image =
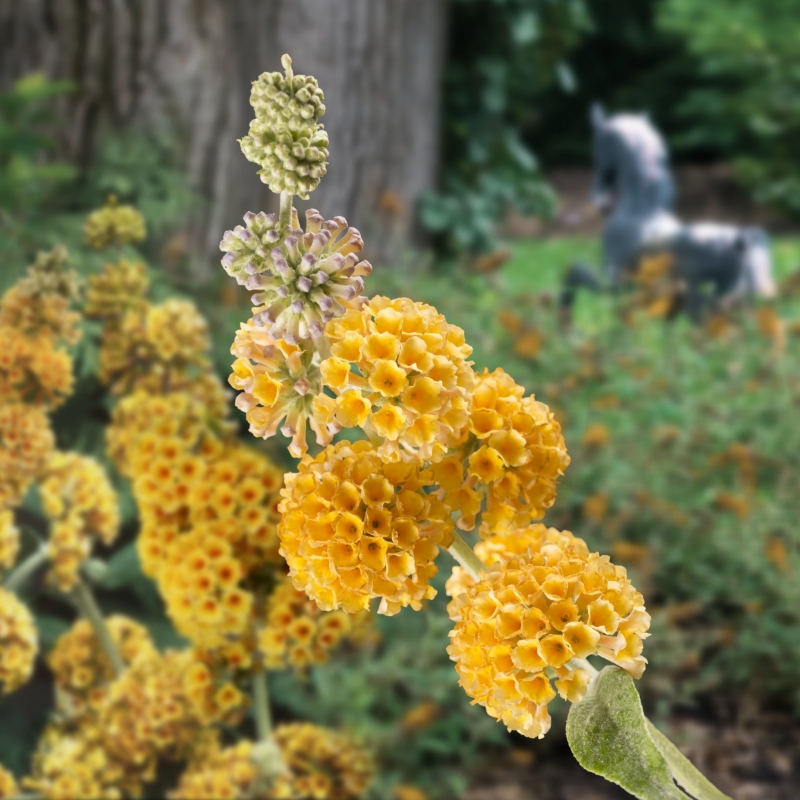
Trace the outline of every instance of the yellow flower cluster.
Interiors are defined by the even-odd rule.
[[[0,692],[9,693],[17,689],[30,678],[38,648],[37,632],[32,615],[26,606],[10,591],[0,588]]]
[[[19,794],[19,789],[16,781],[12,773],[0,765],[0,798],[13,798]]]
[[[15,524],[13,512],[9,510],[0,508],[0,576],[4,570],[10,569],[14,565],[19,549],[19,531]]]
[[[126,765],[113,762],[108,756],[104,748],[103,730],[97,719],[90,717],[77,720],[50,722],[41,736],[34,756],[31,775],[22,781],[24,787],[49,800],[74,800],[78,798],[90,798],[94,800],[120,800],[124,792],[134,795],[142,789],[138,769],[131,769]]]
[[[135,624],[123,619],[114,625],[125,659],[132,662],[122,675],[106,686],[97,685],[80,711],[76,714],[75,695],[72,687],[60,687],[55,720],[45,729],[34,757],[32,775],[23,781],[24,786],[51,800],[73,800],[78,797],[118,800],[122,797],[140,797],[145,785],[154,780],[160,759],[179,760],[200,758],[217,748],[217,732],[203,726],[184,690],[185,674],[193,659],[189,651],[158,653]],[[72,651],[84,663],[75,669],[58,674],[71,681],[94,657],[81,651],[85,643],[82,635],[71,638]],[[95,661],[95,666],[105,674],[106,667]],[[69,658],[65,648],[58,657]]]
[[[320,364],[323,385],[335,392],[335,399],[320,393],[314,401],[316,415],[327,423],[334,421],[342,427],[362,427],[370,435],[384,439],[377,451],[384,461],[413,457],[435,462],[443,458],[448,448],[459,444],[469,416],[474,374],[467,359],[473,349],[465,343],[463,330],[449,323],[431,306],[402,298],[374,297],[359,311],[351,310],[326,325],[326,336],[331,345],[331,356]]]
[[[650,622],[641,594],[632,587],[624,568],[612,564],[606,556],[590,553],[583,539],[539,524],[483,541],[476,548],[477,555],[489,568],[477,581],[457,567],[446,588],[452,599],[447,609],[455,625],[448,650],[467,694],[510,729],[529,737],[542,737],[551,726],[547,706],[557,692],[564,698],[576,703],[585,693],[591,676],[579,660],[597,654],[640,678],[647,660],[640,655]],[[551,685],[550,672],[556,676],[555,688]]]
[[[31,484],[41,472],[54,449],[55,442],[46,413],[41,408],[20,403],[0,403],[0,507],[18,504]]]
[[[11,328],[19,333],[50,340],[54,344],[59,341],[72,345],[80,339],[81,329],[79,325],[80,315],[69,308],[71,304],[79,295],[79,280],[77,274],[68,268],[68,255],[65,248],[58,246],[51,251],[39,253],[33,265],[28,268],[26,275],[8,290],[0,301],[0,328]]]
[[[100,250],[113,245],[121,245],[131,243],[137,243],[143,241],[146,235],[145,221],[140,212],[131,206],[125,205],[119,205],[117,199],[114,195],[109,195],[104,206],[90,214],[84,226],[84,237],[87,244],[94,249]]]
[[[524,389],[499,367],[490,374],[487,369],[477,378],[469,422],[469,435],[457,453],[431,468],[448,504],[462,513],[456,525],[463,530],[473,529],[485,498],[485,507],[479,531],[482,536],[522,527],[542,517],[555,500],[557,481],[570,463],[560,426],[548,406],[536,400],[533,395],[524,398]]]
[[[156,579],[177,629],[200,647],[218,647],[245,634],[250,624],[254,597],[252,589],[258,586],[262,570],[280,561],[277,552],[278,493],[283,477],[266,457],[239,444],[205,437],[194,448],[179,436],[191,428],[192,407],[188,405],[189,426],[178,423],[174,437],[152,432],[140,437],[129,460],[142,527],[137,543],[145,572]],[[251,588],[241,588],[246,579]]]
[[[145,263],[122,260],[113,264],[106,264],[98,274],[89,277],[83,312],[87,318],[108,320],[121,319],[128,311],[142,311],[147,303],[145,298],[149,287],[149,280]]]
[[[112,320],[104,327],[101,338],[99,378],[117,394],[127,394],[139,387],[158,394],[178,390],[191,384],[197,372],[210,371],[209,351],[210,343],[207,322],[192,302],[173,298],[156,305],[149,305],[142,311],[129,311],[119,320]]]
[[[295,588],[288,579],[283,579],[276,587],[270,596],[265,613],[265,624],[258,634],[258,646],[264,665],[267,669],[280,670],[290,666],[301,670],[313,664],[320,664],[327,660],[330,651],[346,638],[354,638],[360,641],[367,637],[372,625],[372,617],[369,611],[361,611],[352,616],[339,611],[324,612],[301,591]]]
[[[288,451],[295,457],[302,457],[307,451],[307,423],[311,426],[319,445],[326,446],[341,427],[324,419],[316,413],[315,400],[321,393],[318,354],[282,340],[274,341],[263,327],[259,327],[252,319],[243,324],[237,332],[231,351],[236,357],[229,380],[230,385],[241,392],[236,399],[236,407],[245,412],[252,435],[265,439],[275,435],[279,426],[282,434],[292,439]]]
[[[438,570],[434,562],[440,546],[447,547],[453,542],[449,506],[423,491],[432,481],[420,472],[418,463],[383,461],[369,441],[343,442],[328,447],[315,458],[304,456],[297,474],[288,474],[279,509],[282,515],[278,531],[281,542],[281,554],[286,558],[295,587],[304,590],[324,611],[342,607],[348,614],[368,609],[370,598],[381,597],[379,613],[390,615],[409,605],[418,610],[424,600],[436,595],[429,582]]]
[[[57,407],[73,391],[72,358],[65,350],[56,347],[49,337],[38,334],[32,334],[10,327],[0,327],[0,403],[24,401],[48,407]]]
[[[107,694],[107,685],[114,677],[114,670],[98,641],[92,626],[87,620],[79,619],[71,628],[59,638],[47,659],[59,691],[59,705],[61,713],[78,714],[83,713],[89,704],[96,711]],[[129,665],[142,656],[152,656],[156,649],[146,628],[125,616],[113,615],[105,619],[108,631],[125,664]]]
[[[288,771],[271,778],[262,778],[258,765],[258,746],[247,740],[218,752],[208,759],[191,765],[184,773],[177,788],[170,796],[170,800],[206,800],[211,797],[238,800],[253,798],[260,800],[360,800],[364,795],[372,778],[373,766],[365,752],[346,737],[333,731],[308,724],[280,725],[275,732],[275,739]]]
[[[250,669],[253,665],[250,649],[241,642],[233,642],[214,652],[209,651],[186,656],[187,662],[181,678],[184,691],[196,716],[205,724],[211,724],[222,721],[229,724],[239,724],[243,712],[249,704],[249,698],[235,685],[236,672]]]
[[[48,556],[51,562],[50,580],[62,591],[70,591],[76,584],[81,563],[90,555],[93,536],[107,546],[117,537],[119,523],[119,513],[116,493],[103,467],[93,458],[76,453],[56,451],[50,458],[38,488],[43,509],[52,524],[48,544]]]

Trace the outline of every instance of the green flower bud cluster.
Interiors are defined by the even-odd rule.
[[[93,212],[88,216],[84,228],[84,237],[87,244],[94,249],[100,250],[110,246],[142,242],[146,236],[146,227],[144,218],[141,213],[132,206],[124,205],[119,205],[115,195],[110,195],[107,199],[105,206]]]
[[[256,292],[253,297],[255,325],[269,326],[268,333],[273,339],[295,344],[304,339],[322,337],[325,323],[362,303],[363,277],[371,274],[372,266],[368,261],[359,259],[363,241],[359,232],[340,217],[325,221],[318,211],[310,208],[306,213],[306,231],[301,231],[296,210],[292,209],[291,224],[279,230],[278,215],[248,212],[243,219],[246,224],[224,234],[219,248],[226,253],[221,264],[239,283]]]
[[[34,263],[28,267],[27,276],[17,284],[22,292],[31,296],[42,297],[47,295],[54,296],[59,296],[71,301],[76,300],[80,294],[81,280],[77,272],[69,268],[69,255],[64,245],[58,245],[48,252],[39,252]]]
[[[293,74],[290,57],[285,54],[281,60],[286,73],[263,73],[253,84],[250,100],[257,117],[250,123],[248,135],[240,140],[241,149],[247,159],[262,166],[258,173],[273,192],[295,194],[304,199],[315,189],[326,172],[328,155],[328,136],[317,120],[325,113],[324,96],[315,77]]]

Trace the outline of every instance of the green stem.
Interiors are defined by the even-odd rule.
[[[473,550],[457,531],[454,531],[454,542],[447,550],[455,560],[476,580],[480,580],[480,574],[486,571],[486,565],[483,564]]]
[[[47,547],[40,547],[16,567],[7,577],[3,583],[3,587],[10,591],[18,591],[27,581],[32,575],[47,559]]]
[[[254,711],[258,740],[263,741],[271,740],[272,735],[272,724],[270,708],[267,675],[266,670],[260,670],[253,675],[253,695]]]
[[[291,224],[291,220],[293,203],[293,194],[286,192],[282,192],[280,195],[280,207],[278,225],[279,231],[282,231],[285,226],[289,226]]]
[[[111,664],[116,676],[123,674],[125,666],[119,651],[109,631],[104,618],[91,590],[80,577],[72,593],[72,597],[82,616],[89,621],[100,644]]]

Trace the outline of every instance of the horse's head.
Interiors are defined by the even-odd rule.
[[[595,202],[602,206],[612,205],[617,199],[627,199],[643,205],[643,210],[670,206],[672,199],[672,184],[667,165],[667,153],[662,139],[645,114],[619,114],[609,117],[598,103],[591,108],[592,144],[594,176],[593,181],[593,195]]]

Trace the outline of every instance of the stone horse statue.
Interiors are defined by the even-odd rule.
[[[603,281],[583,265],[574,265],[566,276],[561,307],[570,306],[579,287],[601,290],[604,286],[617,287],[636,270],[641,258],[655,251],[671,255],[675,275],[683,287],[683,307],[692,319],[699,319],[708,307],[726,307],[746,296],[774,297],[776,293],[768,238],[761,228],[743,228],[713,223],[683,224],[672,211],[675,192],[664,141],[647,116],[624,113],[608,117],[600,105],[594,105],[591,112],[594,172],[593,196],[596,202],[610,210],[603,233]]]

